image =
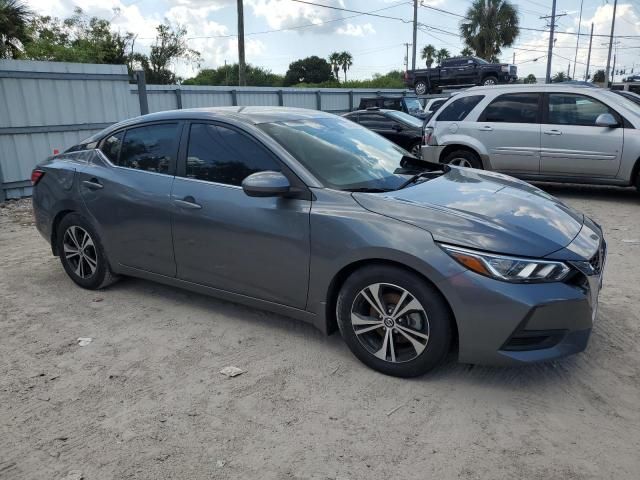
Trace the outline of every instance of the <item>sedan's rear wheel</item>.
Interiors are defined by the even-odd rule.
[[[447,354],[451,340],[451,316],[445,302],[435,288],[413,273],[395,267],[383,266],[371,266],[357,271],[347,279],[338,297],[337,306],[338,324],[342,335],[352,352],[367,365],[383,373],[401,377],[420,376],[438,365]]]
[[[73,213],[64,217],[58,226],[57,239],[57,247],[63,267],[71,279],[81,287],[89,289],[97,289],[102,288],[114,282],[117,278],[111,270],[98,235],[90,224],[80,215]]]

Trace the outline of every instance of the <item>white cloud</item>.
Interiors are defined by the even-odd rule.
[[[376,32],[371,23],[368,23],[360,25],[355,25],[351,23],[347,23],[345,26],[336,28],[336,34],[357,37],[363,37],[366,35],[375,34]]]
[[[253,10],[254,15],[264,17],[270,27],[274,29],[290,28],[308,24],[317,24],[317,27],[312,27],[314,33],[326,33],[334,31],[336,24],[334,20],[344,18],[340,11],[289,1],[291,0],[246,0],[246,5],[251,6]],[[342,0],[326,0],[322,4],[344,8],[344,4]],[[300,33],[308,32],[308,29],[303,28],[296,30]],[[328,21],[332,23],[323,23]]]

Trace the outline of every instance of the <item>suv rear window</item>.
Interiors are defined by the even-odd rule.
[[[474,95],[472,96],[466,96],[455,100],[443,109],[436,119],[436,121],[463,121],[469,113],[473,110],[484,97],[484,95]]]
[[[501,95],[494,99],[486,108],[479,118],[479,121],[484,122],[521,123],[539,123],[539,118],[540,102],[541,94],[537,93],[514,93]]]

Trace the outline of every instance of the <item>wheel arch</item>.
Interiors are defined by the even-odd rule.
[[[58,228],[63,218],[72,213],[76,213],[76,211],[71,209],[63,209],[57,213],[53,220],[51,230],[51,237],[50,241],[53,255],[55,256],[59,256],[57,245]]]
[[[468,151],[472,153],[477,156],[480,160],[484,169],[489,170],[490,168],[490,164],[487,155],[484,155],[478,151],[478,149],[472,146],[466,144],[456,143],[452,143],[446,145],[444,149],[442,150],[438,159],[439,162],[442,162],[442,159],[446,158],[447,155],[454,151],[459,150],[463,150]]]
[[[630,184],[639,188],[640,190],[640,156],[636,161],[632,169],[630,179]]]
[[[336,305],[338,295],[344,283],[351,274],[362,268],[370,266],[389,266],[399,268],[417,275],[437,291],[445,303],[449,311],[452,320],[453,344],[457,345],[458,335],[458,331],[457,320],[448,300],[438,286],[422,273],[417,270],[397,261],[382,259],[363,259],[347,264],[335,274],[330,283],[327,292],[325,318],[325,330],[329,335],[337,330]]]

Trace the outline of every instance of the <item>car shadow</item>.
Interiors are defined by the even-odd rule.
[[[540,182],[532,182],[534,185],[552,195],[565,198],[586,199],[607,201],[614,202],[640,203],[640,193],[633,187],[620,187],[593,185],[571,184],[564,184]]]

